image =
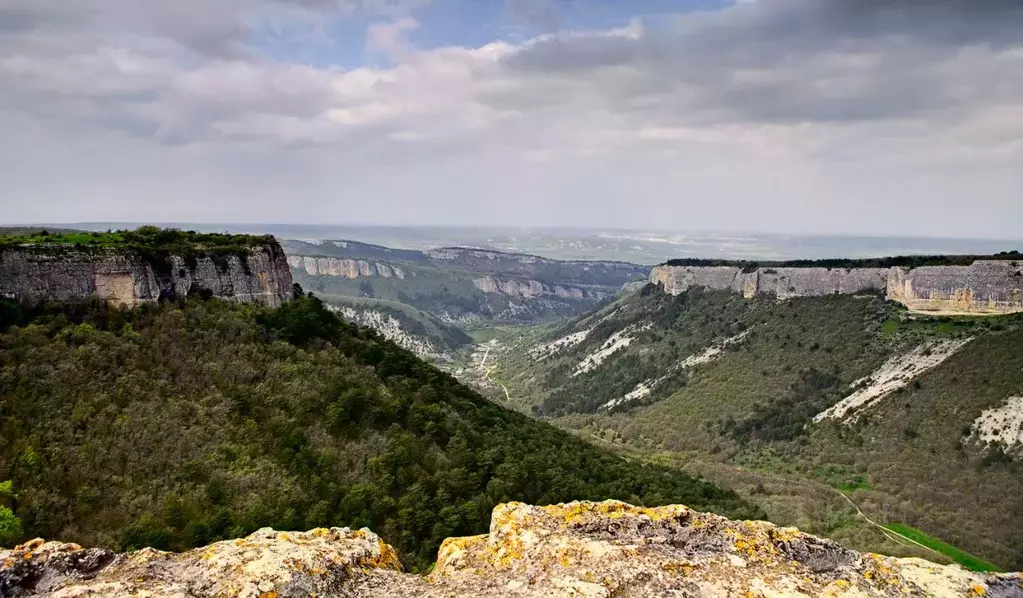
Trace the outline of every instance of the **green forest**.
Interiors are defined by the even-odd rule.
[[[275,310],[194,298],[146,305],[130,310],[98,303],[30,306],[0,300],[0,465],[0,525],[7,543],[38,536],[124,550],[146,546],[177,550],[244,535],[264,526],[293,530],[325,526],[368,526],[397,548],[407,566],[420,570],[430,566],[442,538],[486,532],[492,507],[510,499],[545,504],[581,499],[621,499],[641,505],[680,503],[738,518],[763,518],[763,512],[728,491],[668,468],[629,461],[551,426],[498,406],[387,340],[337,319],[318,299],[296,288],[296,299]]]

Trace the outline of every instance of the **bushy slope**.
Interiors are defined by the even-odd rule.
[[[734,294],[692,291],[674,298],[649,288],[549,336],[547,342],[589,329],[586,339],[543,360],[526,357],[527,345],[502,354],[498,374],[516,397],[532,397],[538,414],[556,417],[555,422],[648,454],[685,455],[723,464],[716,480],[729,485],[752,472],[822,482],[847,492],[871,517],[886,522],[904,522],[1008,568],[1023,567],[1023,451],[980,443],[971,427],[981,413],[1023,393],[1023,320],[1019,315],[990,318],[917,318],[879,297],[832,296],[778,301],[773,298],[744,299]],[[845,421],[813,423],[813,417],[851,393],[856,382],[918,346],[974,338],[945,361]],[[814,506],[790,519],[758,483],[749,485],[774,518],[869,549],[846,532],[830,511]],[[608,409],[600,406],[633,390],[639,382],[664,376],[675,365],[717,343],[722,353],[693,367],[676,370],[646,395]],[[574,367],[605,344],[615,332],[630,329],[633,341],[592,370],[573,376]],[[745,334],[740,341],[722,347],[720,340]]]
[[[549,426],[493,404],[389,341],[340,321],[316,299],[304,297],[273,311],[212,301],[164,303],[126,311],[99,306],[51,306],[27,312],[0,301],[0,408],[0,480],[12,480],[17,497],[13,505],[26,534],[121,548],[148,546],[177,549],[243,535],[265,525],[294,530],[329,525],[369,526],[399,548],[407,564],[426,567],[442,538],[485,532],[493,505],[511,499],[545,504],[568,500],[615,498],[647,504],[684,503],[739,518],[763,515],[732,493],[671,470],[632,463]]]

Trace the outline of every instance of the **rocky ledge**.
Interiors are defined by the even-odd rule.
[[[596,503],[578,502],[541,508],[513,502],[494,509],[489,535],[447,539],[441,546],[435,571],[426,576],[403,573],[395,551],[369,530],[319,529],[297,534],[263,529],[243,539],[221,542],[178,555],[149,549],[118,555],[103,549],[83,549],[79,545],[36,540],[0,553],[0,596],[130,596],[163,597],[234,596],[260,598],[355,596],[441,597],[552,596],[1023,596],[1023,577],[1019,574],[980,574],[916,559],[900,559],[850,551],[835,543],[764,522],[737,522],[677,505],[648,509],[612,501]]]

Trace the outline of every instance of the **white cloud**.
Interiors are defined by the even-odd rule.
[[[768,0],[606,31],[559,31],[520,43],[418,50],[406,38],[419,24],[410,12],[418,2],[298,0],[186,1],[156,5],[117,0],[82,0],[71,5],[44,0],[27,9],[20,3],[0,2],[0,97],[0,122],[19,123],[20,135],[6,136],[0,149],[17,167],[0,188],[6,197],[41,197],[9,211],[12,220],[94,220],[95,205],[132,220],[172,214],[176,220],[227,219],[254,203],[269,205],[265,220],[375,220],[648,226],[656,222],[668,227],[1012,235],[1023,213],[1017,198],[1023,178],[1023,27],[1023,10],[992,0],[985,10],[964,11],[964,0],[934,5],[914,0],[896,13],[885,0]],[[389,57],[393,66],[346,69],[315,66],[263,55],[252,36],[284,22],[324,23],[356,14],[381,16],[367,26],[367,51]],[[92,169],[69,166],[66,139],[93,141]],[[542,4],[512,3],[508,7],[550,22],[552,31],[562,25]],[[201,199],[158,209],[123,197],[151,196],[156,203],[185,194]],[[138,166],[138,177],[101,167],[100,158]],[[970,219],[947,217],[966,203],[978,209]],[[287,206],[275,207],[271,193],[292,189]],[[60,181],[40,175],[45,154]],[[160,160],[177,172],[160,174]]]

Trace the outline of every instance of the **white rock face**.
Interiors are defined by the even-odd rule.
[[[534,359],[544,359],[557,354],[568,348],[578,345],[586,339],[593,329],[585,329],[565,336],[550,342],[537,345],[528,352],[529,356]]]
[[[417,336],[410,333],[401,326],[401,322],[392,316],[375,310],[358,310],[352,307],[342,307],[328,306],[331,310],[337,313],[350,322],[371,328],[387,339],[423,358],[442,359],[448,357],[442,352],[437,350],[429,340]]]
[[[651,328],[652,324],[648,324],[642,327],[629,326],[624,329],[613,334],[605,341],[599,349],[588,355],[577,365],[572,375],[576,376],[593,370],[600,366],[606,359],[618,351],[627,347],[635,340],[631,334],[638,332],[644,331]]]
[[[975,436],[985,443],[992,443],[1000,445],[1008,452],[1023,454],[1023,397],[1009,397],[1003,405],[990,409],[984,410],[974,423],[973,428]]]
[[[666,293],[676,295],[695,287],[736,292],[750,298],[760,293],[772,294],[781,299],[835,294],[854,294],[868,292],[883,292],[887,298],[899,302],[916,311],[941,313],[984,314],[1014,313],[1023,311],[1023,263],[1010,260],[979,260],[967,266],[926,266],[910,269],[900,267],[884,268],[819,268],[768,267],[745,271],[736,266],[657,266],[650,272],[649,283],[660,284]]]
[[[399,267],[383,263],[371,263],[360,260],[309,256],[291,255],[287,258],[289,266],[295,269],[304,270],[309,276],[324,276],[353,278],[377,276],[387,278],[394,277],[400,279],[405,279],[405,271]]]
[[[641,382],[631,391],[622,397],[607,402],[601,407],[609,410],[634,400],[643,398],[649,395],[655,387],[668,378],[675,372],[707,363],[718,357],[727,346],[742,342],[754,328],[750,328],[738,335],[723,340],[708,348],[702,352],[688,357],[669,369],[668,373],[663,376]]]
[[[205,292],[227,301],[259,304],[276,307],[292,298],[292,276],[282,250],[275,241],[260,247],[252,247],[246,255],[219,256],[201,253],[189,259],[174,255],[159,259],[116,249],[108,251],[81,251],[73,248],[28,246],[0,251],[0,296],[35,301],[49,299],[61,301],[95,298],[116,305],[134,306],[156,301],[164,297],[184,297],[193,292]]]
[[[534,280],[499,279],[493,276],[487,276],[480,278],[474,279],[473,283],[476,288],[486,293],[498,294],[529,299],[534,299],[546,296],[555,296],[566,299],[602,298],[603,294],[598,292],[585,292],[580,288],[557,285],[553,287]]]
[[[852,416],[876,403],[893,392],[908,385],[913,379],[941,364],[967,344],[972,338],[941,341],[922,344],[907,354],[893,357],[887,361],[875,372],[869,376],[853,383],[854,392],[835,405],[814,417],[815,423],[827,419],[843,419]]]

